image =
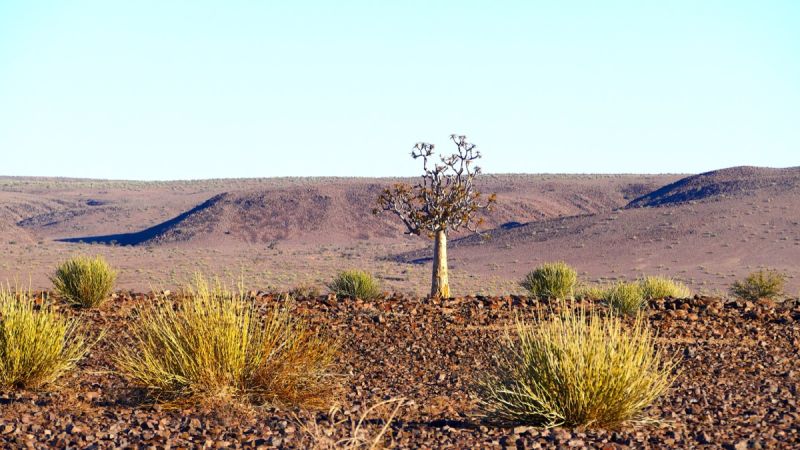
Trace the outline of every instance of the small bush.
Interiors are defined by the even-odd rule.
[[[571,267],[563,262],[556,262],[554,263],[545,263],[526,275],[525,279],[520,283],[531,295],[542,299],[551,298],[565,299],[572,296],[575,285],[577,281],[577,272]]]
[[[211,285],[198,274],[182,300],[174,308],[172,304],[151,307],[143,312],[135,323],[125,344],[118,347],[115,362],[118,371],[135,385],[147,390],[156,398],[177,401],[184,399],[205,400],[222,397],[245,399],[253,403],[291,406],[324,407],[336,392],[338,378],[332,374],[331,368],[338,350],[336,344],[308,327],[290,313],[288,307],[274,306],[264,318],[260,317],[253,302],[245,299],[243,294],[235,295],[222,288],[220,284]]]
[[[612,309],[620,313],[630,315],[635,314],[646,306],[647,302],[642,289],[639,283],[619,282],[609,288],[605,293],[604,298]]]
[[[777,271],[771,270],[760,270],[751,274],[743,281],[736,281],[733,285],[731,289],[732,294],[743,299],[754,301],[763,298],[771,299],[782,294],[785,282],[785,276]]]
[[[613,427],[626,421],[640,419],[642,411],[669,388],[676,362],[654,348],[654,334],[641,316],[628,329],[619,316],[563,308],[561,312],[550,320],[539,319],[535,327],[517,320],[514,337],[506,335],[497,362],[479,385],[480,408],[489,420],[507,425],[520,423],[547,427],[562,426],[576,426]]]
[[[692,294],[688,287],[681,283],[666,277],[656,276],[647,276],[639,281],[643,297],[647,299],[662,299],[667,297],[678,298],[689,298]]]
[[[352,270],[339,273],[333,281],[328,286],[332,292],[338,296],[363,299],[366,300],[375,298],[379,296],[381,292],[379,285],[372,275],[366,272],[358,270]]]
[[[583,286],[577,289],[574,297],[578,300],[601,300],[605,299],[608,291],[608,287],[595,285],[596,286]]]
[[[0,288],[0,388],[36,388],[53,382],[67,371],[71,370],[86,353],[88,346],[75,321],[62,316],[46,305],[36,306],[29,293],[23,292],[12,293],[9,289]]]
[[[105,301],[112,290],[116,277],[116,273],[100,255],[95,258],[80,256],[62,263],[57,269],[51,280],[57,292],[72,304],[83,307],[96,307]]]

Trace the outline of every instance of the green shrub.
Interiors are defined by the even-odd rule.
[[[36,388],[53,382],[67,371],[71,370],[86,353],[88,346],[75,320],[66,318],[54,311],[47,305],[35,306],[30,294],[25,292],[12,293],[8,288],[0,288],[0,388]]]
[[[667,390],[671,383],[676,361],[654,348],[654,334],[641,316],[637,317],[633,325],[627,328],[619,316],[565,308],[549,320],[540,318],[534,326],[517,320],[514,336],[507,334],[502,344],[496,363],[479,385],[478,393],[480,408],[488,420],[503,424],[526,424],[549,427],[560,426],[573,426],[614,427],[626,421],[640,419],[644,409]]]
[[[101,256],[91,258],[79,256],[62,263],[57,269],[51,280],[57,292],[72,304],[83,307],[96,307],[105,301],[112,290],[116,277],[116,273]]]
[[[273,306],[263,319],[252,301],[223,289],[219,283],[211,285],[199,274],[178,304],[155,305],[143,311],[134,324],[125,343],[118,346],[114,361],[118,371],[134,385],[146,389],[156,398],[170,401],[193,400],[205,401],[222,397],[245,399],[253,403],[317,408],[326,406],[338,389],[338,378],[330,371],[339,346],[318,332],[313,331],[302,321],[291,314],[288,307]]]
[[[785,276],[774,270],[760,270],[750,274],[744,281],[737,281],[732,285],[731,292],[736,296],[748,300],[754,301],[763,298],[771,299],[782,294],[785,282]]]
[[[649,299],[662,299],[667,297],[678,298],[689,298],[692,294],[688,287],[681,283],[666,277],[656,276],[647,276],[639,281],[643,297]]]
[[[520,283],[531,295],[542,299],[551,298],[565,299],[572,296],[575,285],[577,281],[577,272],[571,267],[563,262],[556,262],[554,263],[545,263],[526,275],[525,279]]]
[[[366,300],[375,298],[379,296],[381,292],[379,285],[372,275],[364,271],[356,270],[350,270],[339,273],[335,278],[328,286],[331,291],[338,296],[363,299]]]
[[[610,287],[605,293],[604,298],[612,309],[620,313],[630,315],[635,314],[646,306],[647,302],[642,289],[639,283],[619,282]]]

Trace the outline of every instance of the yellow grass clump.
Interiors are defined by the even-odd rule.
[[[274,306],[262,317],[251,300],[226,290],[217,282],[211,285],[198,273],[183,299],[174,306],[169,303],[145,309],[134,324],[128,340],[117,348],[115,363],[118,371],[135,385],[147,390],[156,398],[173,402],[184,399],[205,400],[222,397],[245,399],[253,403],[283,406],[325,407],[338,389],[338,377],[331,371],[338,349],[337,344],[311,328],[291,313],[288,306]]]
[[[94,258],[79,256],[62,263],[57,269],[51,280],[57,292],[72,304],[83,307],[96,307],[105,301],[112,290],[116,277],[116,273],[100,255]]]
[[[639,281],[643,296],[648,299],[662,299],[667,297],[678,298],[689,298],[692,294],[689,288],[683,284],[670,278],[659,276],[646,276]]]
[[[604,300],[608,302],[609,307],[613,310],[623,314],[634,315],[647,306],[647,299],[645,298],[643,290],[640,284],[635,282],[623,282],[616,283],[609,287],[604,296]]]
[[[332,292],[338,296],[362,299],[367,300],[378,297],[381,293],[380,287],[378,283],[371,274],[360,270],[347,270],[339,273],[328,286]]]
[[[606,298],[609,289],[607,286],[599,285],[593,285],[591,286],[582,286],[577,289],[575,295],[575,299],[580,300],[602,300]]]
[[[544,299],[552,298],[563,299],[571,297],[577,280],[577,272],[570,266],[563,262],[555,262],[553,263],[545,263],[528,273],[524,279],[520,284],[524,288],[533,296]]]
[[[617,315],[601,315],[593,310],[588,313],[585,308],[572,309],[565,307],[549,319],[539,317],[534,325],[517,320],[513,335],[507,334],[502,345],[495,366],[479,386],[480,406],[487,419],[503,424],[528,424],[547,427],[570,426],[614,427],[626,421],[641,420],[643,411],[671,385],[676,361],[654,348],[655,334],[640,316],[629,326]]]
[[[89,348],[76,320],[64,317],[46,305],[36,305],[30,293],[23,291],[13,292],[8,288],[0,288],[0,388],[36,388],[53,382],[68,371],[74,368],[76,364],[85,354]]]

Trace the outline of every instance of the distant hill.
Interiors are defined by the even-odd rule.
[[[784,168],[768,168],[745,166],[717,170],[687,177],[649,193],[636,198],[627,205],[628,208],[665,206],[696,201],[701,201],[724,198],[749,196],[758,193],[779,193],[797,189],[800,184],[800,167]]]
[[[376,216],[371,214],[381,190],[393,182],[405,180],[355,179],[321,179],[272,185],[267,187],[252,185],[235,190],[217,193],[163,220],[137,229],[130,220],[124,222],[123,232],[57,237],[60,241],[130,245],[191,244],[214,245],[235,242],[258,244],[286,241],[305,244],[345,243],[363,240],[392,241],[404,240],[402,224],[388,213]],[[484,215],[486,229],[573,215],[592,214],[622,207],[635,194],[656,188],[661,180],[672,180],[675,176],[562,176],[488,175],[481,181],[480,188],[483,192],[496,192],[499,198],[494,211]],[[101,219],[115,218],[120,222],[131,214],[131,208],[114,198],[72,204],[69,208],[57,209],[22,219],[18,224],[32,231],[65,233],[75,229],[88,229]]]
[[[356,178],[280,178],[147,182],[0,177],[0,248],[5,256],[0,268],[0,279],[31,279],[34,287],[50,287],[48,278],[56,261],[74,253],[103,254],[121,269],[120,286],[140,288],[152,282],[171,285],[199,268],[210,273],[224,273],[231,268],[248,267],[255,283],[292,287],[303,278],[322,286],[337,271],[349,266],[373,270],[391,289],[420,288],[424,293],[428,266],[406,262],[427,262],[431,255],[430,241],[404,235],[401,223],[389,214],[375,216],[371,213],[380,190],[396,182],[414,183],[418,179]],[[487,174],[480,179],[479,190],[498,193],[497,208],[484,217],[485,238],[466,233],[451,235],[449,252],[454,285],[466,292],[515,292],[514,281],[542,262],[563,260],[577,267],[585,284],[657,273],[679,278],[699,289],[727,289],[734,280],[762,266],[789,273],[787,292],[796,293],[800,282],[795,270],[800,254],[800,168],[776,169],[737,167],[696,175],[569,175]],[[122,246],[82,245],[78,242],[129,244]]]
[[[488,230],[483,237],[474,235],[451,240],[448,254],[454,267],[466,273],[489,275],[500,273],[518,279],[541,262],[562,260],[593,276],[601,274],[609,279],[634,277],[652,273],[661,273],[691,282],[698,280],[717,286],[728,286],[737,278],[759,267],[775,268],[788,274],[795,273],[800,251],[800,168],[776,169],[736,167],[683,178],[631,201],[628,207],[599,213],[559,217]],[[394,254],[395,261],[418,263],[428,262],[433,254],[430,247]]]

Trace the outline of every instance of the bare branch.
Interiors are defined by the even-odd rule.
[[[378,203],[383,211],[388,211],[398,216],[406,226],[408,234],[433,234],[438,231],[458,230],[462,227],[475,232],[481,223],[481,218],[476,219],[475,214],[478,210],[490,208],[497,201],[494,193],[484,200],[478,191],[474,189],[474,177],[482,172],[480,168],[472,163],[482,157],[475,145],[467,141],[466,136],[451,134],[450,139],[456,146],[456,153],[438,158],[442,162],[429,167],[428,160],[433,154],[434,144],[419,142],[413,147],[411,155],[414,159],[422,158],[423,164],[422,181],[414,186],[399,184],[385,190],[378,199]],[[375,213],[381,212],[376,209]]]

